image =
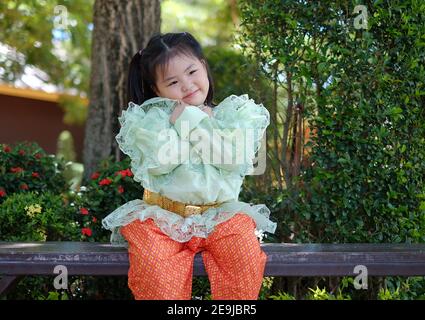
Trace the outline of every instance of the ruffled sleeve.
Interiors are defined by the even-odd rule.
[[[123,111],[119,120],[121,127],[116,139],[121,150],[131,158],[131,166],[135,181],[141,182],[144,187],[149,187],[154,189],[151,175],[161,175],[169,173],[186,160],[183,155],[179,155],[178,144],[178,135],[175,129],[171,125],[169,121],[169,117],[174,105],[175,101],[161,98],[151,98],[141,105],[129,103],[128,109]]]
[[[223,100],[219,105],[213,108],[214,117],[210,117],[198,108],[192,106],[186,107],[174,125],[176,130],[182,139],[189,139],[194,149],[197,150],[204,163],[212,165],[223,172],[234,173],[244,176],[253,171],[253,160],[261,145],[261,141],[267,128],[270,123],[270,116],[268,110],[261,104],[256,103],[245,94],[240,96],[232,95]],[[221,155],[221,160],[213,156],[218,154]],[[205,146],[210,146],[206,150]]]
[[[268,110],[264,107],[262,103],[258,104],[246,94],[238,96],[236,95],[232,95],[226,98],[217,106],[213,109],[215,112],[215,118],[225,122],[229,128],[248,128],[255,129],[258,133],[255,140],[258,142],[264,133],[270,122],[270,115]]]
[[[262,103],[257,103],[246,94],[242,95],[231,95],[223,100],[215,109],[215,117],[226,129],[241,129],[245,137],[245,149],[246,165],[243,169],[242,175],[245,175],[254,171],[253,162],[255,155],[260,149],[265,136],[265,132],[270,123],[270,116],[269,112]]]

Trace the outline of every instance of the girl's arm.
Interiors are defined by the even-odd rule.
[[[216,113],[217,119],[210,117],[198,108],[191,106],[185,107],[175,122],[174,126],[180,137],[184,140],[188,140],[193,148],[195,149],[203,160],[204,164],[210,164],[218,169],[240,174],[245,175],[253,165],[253,161],[255,154],[259,147],[260,141],[269,122],[269,115],[267,109],[244,96],[239,97],[233,96],[232,99],[225,100],[226,104],[220,106]]]
[[[171,124],[175,124],[175,122],[177,119],[188,105],[182,101],[179,101],[173,111],[170,117],[170,122]],[[204,112],[211,117],[213,117],[212,108],[207,106],[203,106],[205,107],[200,107],[200,110]]]
[[[181,114],[184,110],[187,105],[187,104],[183,103],[185,102],[180,101],[178,102],[177,102],[176,106],[173,111],[170,117],[170,123],[174,125],[174,124],[177,119]]]
[[[119,119],[121,126],[120,133],[115,137],[121,150],[130,157],[132,169],[137,179],[144,181],[149,181],[149,175],[159,175],[166,174],[172,171],[188,158],[184,153],[180,155],[177,142],[179,139],[175,130],[169,126],[169,114],[162,109],[166,106],[170,107],[172,106],[167,104],[175,102],[153,100],[153,102],[147,105],[141,106],[131,103]]]

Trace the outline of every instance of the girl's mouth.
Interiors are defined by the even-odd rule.
[[[188,95],[184,97],[184,99],[192,97],[193,95],[199,91],[199,89],[195,91]]]

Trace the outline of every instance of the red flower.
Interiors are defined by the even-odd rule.
[[[112,182],[112,180],[108,178],[104,178],[106,179],[102,179],[99,183],[100,186],[107,185],[111,184]]]
[[[82,235],[85,235],[90,237],[92,234],[92,230],[89,228],[82,228],[81,231]]]
[[[115,173],[115,175],[119,175],[117,174],[121,175],[122,179],[123,178],[127,176],[129,177],[133,176],[133,174],[130,169],[125,169],[127,170],[121,170]]]
[[[118,191],[120,194],[124,193],[125,190],[124,189],[121,185],[118,187]]]
[[[43,156],[39,153],[35,154],[35,156],[36,159],[41,159],[42,157]]]
[[[126,171],[124,170],[122,170],[117,172],[116,171],[115,175],[121,175],[121,176],[123,179],[126,175]]]
[[[18,154],[19,152],[19,155],[24,156],[25,155],[25,151],[23,150],[19,150]]]
[[[41,177],[39,175],[39,173],[35,172],[34,172],[32,173],[32,177],[37,178]]]
[[[94,180],[98,179],[100,175],[98,172],[96,172],[91,175],[91,179]]]
[[[82,207],[80,210],[80,213],[83,215],[88,215],[89,213],[89,212],[86,208]]]
[[[22,190],[28,190],[29,188],[27,184],[26,183],[22,183],[24,184],[21,184],[19,188]]]
[[[7,195],[4,188],[0,188],[0,197],[5,197]]]
[[[97,221],[96,217],[93,217],[92,219],[93,223],[96,223]]]
[[[13,173],[19,173],[23,172],[23,168],[19,167],[13,167],[9,170]]]
[[[3,148],[3,151],[7,153],[9,153],[11,150],[11,148],[7,145],[6,144]]]

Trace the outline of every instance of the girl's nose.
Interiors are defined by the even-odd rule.
[[[182,88],[183,92],[186,92],[190,90],[191,86],[191,85],[190,81],[186,80],[184,80],[182,84]]]

